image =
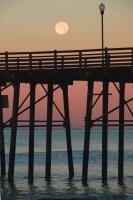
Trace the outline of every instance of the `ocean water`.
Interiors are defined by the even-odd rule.
[[[125,129],[125,137],[124,170],[124,185],[122,186],[118,185],[117,175],[118,151],[118,129],[114,128],[109,128],[108,141],[108,184],[105,186],[102,185],[101,180],[101,144],[102,134],[101,129],[97,128],[93,128],[91,132],[90,149],[90,156],[88,174],[88,186],[83,186],[81,181],[82,165],[83,148],[84,136],[84,129],[72,129],[72,141],[75,175],[73,180],[69,182],[68,175],[67,155],[66,148],[66,144],[65,129],[53,129],[52,142],[52,177],[51,182],[45,182],[45,161],[46,139],[46,133],[45,129],[36,129],[35,134],[35,159],[34,178],[34,182],[33,186],[29,185],[27,180],[28,172],[28,129],[19,129],[17,136],[16,159],[14,185],[10,186],[7,181],[7,176],[1,181],[0,188],[2,196],[2,200],[26,200],[61,199],[72,199],[95,200],[106,199],[111,200],[115,199],[120,200],[128,200],[133,199],[133,129]],[[5,131],[6,155],[7,169],[8,171],[8,159],[10,132],[10,128]]]

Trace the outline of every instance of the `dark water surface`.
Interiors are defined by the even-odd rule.
[[[101,184],[101,129],[96,129],[92,129],[91,137],[90,152],[90,157],[88,173],[88,186],[84,187],[81,182],[82,162],[83,147],[84,131],[83,129],[72,129],[72,136],[73,154],[74,160],[75,176],[71,183],[68,179],[68,171],[67,160],[65,130],[59,129],[53,130],[52,153],[52,180],[48,184],[45,180],[45,164],[46,134],[45,130],[41,129],[36,129],[35,136],[35,162],[34,185],[32,186],[28,185],[27,181],[28,167],[28,129],[19,129],[17,139],[15,175],[15,181],[14,186],[10,186],[7,181],[7,175],[1,184],[0,188],[2,195],[2,200],[29,200],[54,199],[88,199],[92,200],[101,199],[107,199],[111,200],[115,199],[126,200],[133,199],[133,129],[125,129],[125,158],[124,175],[125,173],[124,182],[125,183],[122,187],[117,184],[117,164],[118,152],[117,154],[118,146],[118,130],[113,128],[109,128],[108,147],[109,148],[108,155],[108,184],[106,187]],[[6,156],[7,164],[8,166],[8,159],[9,145],[10,131],[8,128],[5,132],[6,152]]]

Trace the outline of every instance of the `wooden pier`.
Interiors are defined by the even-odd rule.
[[[133,126],[133,120],[125,120],[125,105],[133,117],[133,113],[129,105],[133,98],[125,100],[125,93],[126,95],[125,85],[133,82],[133,47],[127,48],[112,48],[84,50],[47,51],[39,52],[8,52],[0,53],[0,168],[1,178],[5,176],[6,172],[5,153],[4,128],[11,127],[11,133],[8,172],[8,180],[11,185],[14,181],[14,174],[17,130],[18,127],[29,127],[29,150],[28,173],[28,181],[31,185],[34,180],[34,137],[35,127],[46,127],[46,166],[45,177],[48,182],[51,178],[52,131],[52,127],[64,127],[66,131],[66,141],[68,161],[68,170],[70,179],[74,178],[74,167],[72,151],[71,131],[71,127],[69,107],[69,85],[73,85],[73,81],[86,81],[88,86],[85,120],[85,130],[83,155],[82,178],[83,185],[87,183],[88,179],[89,151],[91,130],[93,126],[102,126],[102,159],[101,168],[102,182],[106,185],[108,176],[108,126],[115,126],[119,127],[118,156],[118,182],[122,185],[124,177],[124,126]],[[3,108],[8,106],[7,99],[11,98],[3,95],[4,91],[11,87],[13,87],[14,94],[13,99],[12,117],[3,122]],[[47,98],[47,119],[41,121],[35,119],[35,105],[42,101],[42,100]],[[119,95],[119,105],[112,109],[109,108],[109,96],[110,98],[109,87],[112,82]],[[54,92],[60,88],[61,89],[63,97],[64,112],[61,111],[54,100]],[[92,120],[92,113],[95,106],[102,96],[102,114],[97,118]],[[20,98],[21,91],[20,86],[24,83],[29,84],[30,91],[21,103]],[[95,82],[102,82],[102,91],[97,96],[96,100],[94,102],[94,86]],[[40,98],[36,99],[37,84],[40,84],[45,94]],[[119,111],[119,118],[115,120],[109,120],[108,115],[117,110]],[[53,120],[53,105],[60,115],[63,120]],[[29,120],[19,120],[18,117],[29,110]],[[23,108],[23,106],[27,100],[29,98],[30,105]]]

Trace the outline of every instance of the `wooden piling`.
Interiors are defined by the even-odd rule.
[[[83,160],[82,177],[82,183],[85,184],[87,183],[88,173],[88,169],[89,153],[89,148],[90,140],[91,124],[92,126],[91,122],[92,110],[93,92],[94,83],[93,81],[89,81],[88,84],[87,102],[86,114],[85,129],[85,131],[84,145],[83,156]]]
[[[12,184],[14,179],[14,172],[15,160],[16,144],[17,127],[18,113],[19,99],[20,83],[15,83],[14,86],[14,93],[13,106],[13,110],[11,124],[11,133],[10,146],[9,161],[8,176],[8,180],[10,184]]]
[[[68,162],[69,176],[70,180],[74,175],[73,159],[72,151],[71,136],[70,120],[69,107],[68,91],[68,85],[64,85],[62,86],[63,92],[64,106],[65,122],[66,134],[67,150]]]
[[[5,155],[5,149],[4,138],[3,123],[3,112],[2,105],[1,90],[1,84],[0,87],[0,176],[3,177],[5,175],[6,171]]]
[[[124,112],[125,96],[125,84],[124,82],[120,82],[120,90],[119,105],[119,141],[118,156],[118,180],[119,184],[123,184],[123,179],[124,163]]]
[[[30,122],[29,127],[29,159],[28,174],[28,181],[31,185],[33,183],[33,179],[34,167],[34,129],[35,113],[35,85],[34,83],[30,83],[30,120],[29,124]]]
[[[51,155],[52,139],[52,124],[53,108],[53,83],[48,83],[48,92],[47,107],[47,120],[46,135],[46,164],[45,179],[48,181],[50,181],[51,177]]]
[[[105,185],[107,182],[107,155],[108,151],[107,153],[108,149],[107,151],[108,135],[108,91],[109,83],[107,81],[103,81],[103,110],[102,108],[103,112],[102,128],[102,181]]]

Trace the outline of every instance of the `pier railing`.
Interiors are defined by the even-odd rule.
[[[36,52],[8,52],[0,53],[0,70],[31,70],[58,69],[85,68],[92,68],[103,67],[103,65],[107,67],[128,67],[133,66],[133,47],[128,47],[130,48],[105,48],[103,52],[104,55],[102,55],[102,49],[77,50],[70,50],[60,51],[60,50]]]

